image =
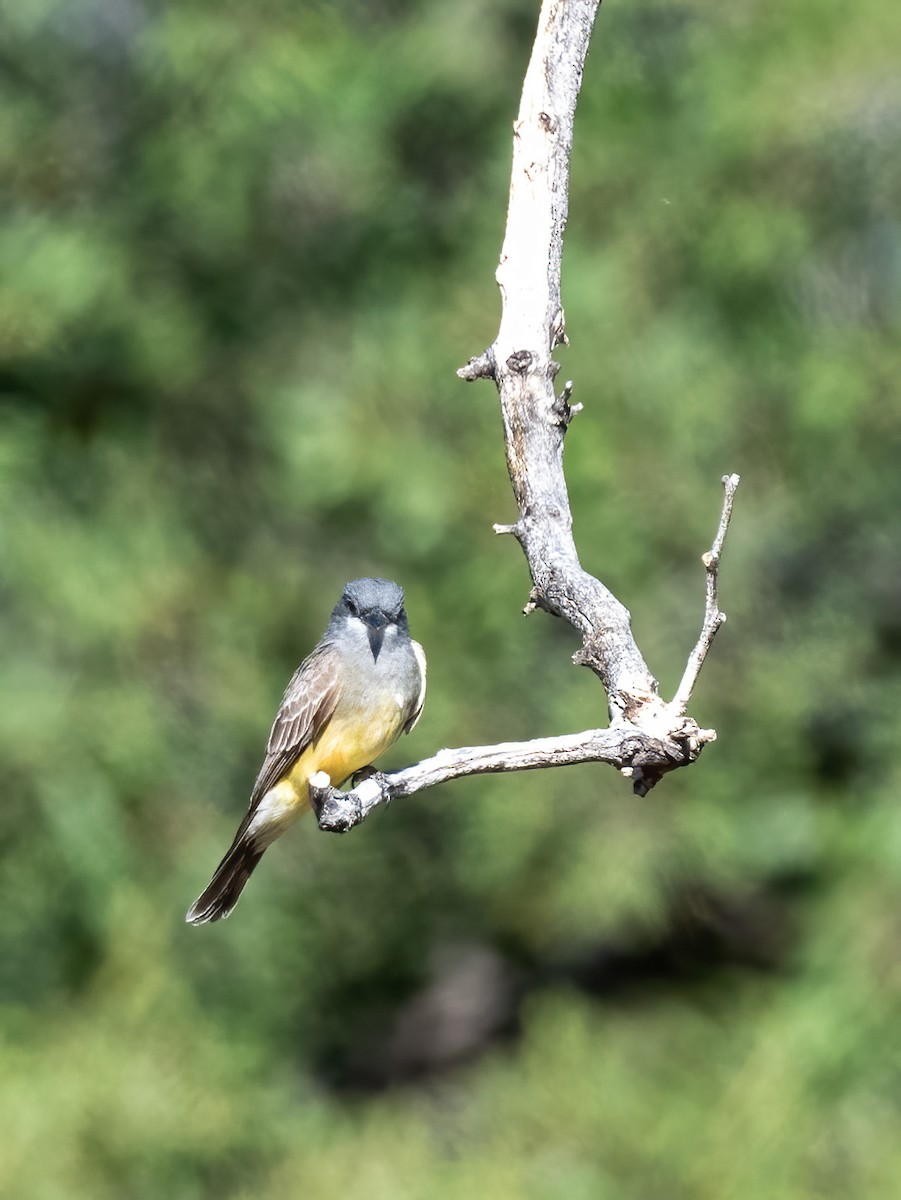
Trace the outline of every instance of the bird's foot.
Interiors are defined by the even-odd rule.
[[[372,765],[368,765],[353,774],[351,781],[351,788],[355,788],[361,783],[377,774],[377,770]]]

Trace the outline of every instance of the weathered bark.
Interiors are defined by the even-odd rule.
[[[650,778],[694,760],[703,744],[716,738],[714,731],[693,729],[692,733],[676,740],[655,738],[635,728],[620,725],[580,733],[521,742],[442,750],[432,757],[404,769],[386,773],[374,772],[347,793],[332,788],[327,775],[320,773],[311,780],[311,797],[321,829],[336,832],[345,832],[363,820],[371,809],[382,803],[470,775],[539,769],[593,762],[613,765],[632,778]]]
[[[566,340],[560,290],[563,235],[568,213],[569,169],[575,109],[598,0],[545,0],[514,130],[513,162],[506,234],[496,275],[504,308],[497,337],[490,349],[458,372],[464,379],[491,377],[498,387],[504,424],[507,464],[520,517],[514,526],[498,529],[516,535],[527,556],[534,586],[531,602],[570,622],[583,635],[583,647],[575,660],[597,672],[607,692],[611,716],[633,717],[642,706],[657,704],[657,684],[631,635],[629,611],[600,582],[582,569],[572,534],[572,520],[562,462],[564,436],[573,415],[568,387],[558,399],[553,385],[559,366],[552,358],[553,349]]]

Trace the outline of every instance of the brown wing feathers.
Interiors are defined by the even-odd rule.
[[[270,733],[266,756],[253,789],[249,813],[253,812],[266,792],[283,777],[297,759],[320,734],[334,712],[340,692],[335,652],[327,645],[314,651],[300,666],[287,687]]]

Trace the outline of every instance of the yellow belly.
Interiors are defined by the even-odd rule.
[[[318,739],[298,760],[288,774],[293,784],[305,791],[311,775],[319,771],[326,772],[334,786],[339,786],[357,771],[368,765],[391,745],[400,733],[402,726],[400,709],[395,707],[380,720],[373,721],[370,715],[365,721],[354,720],[337,712]]]
[[[323,771],[329,776],[332,786],[340,786],[353,774],[369,764],[389,747],[399,735],[403,726],[403,713],[398,705],[387,712],[381,719],[360,721],[337,711],[318,739],[302,754],[283,778],[268,791],[262,799],[252,822],[252,828],[259,845],[269,845],[309,809],[309,779],[316,772]]]

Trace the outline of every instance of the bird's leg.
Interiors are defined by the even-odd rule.
[[[371,764],[363,767],[352,775],[351,782],[351,789],[355,788],[362,782],[379,773]]]

